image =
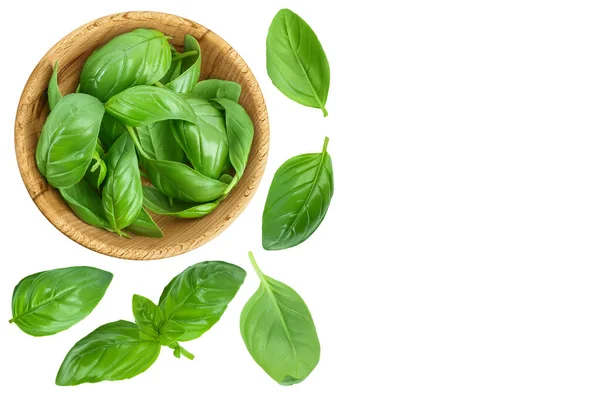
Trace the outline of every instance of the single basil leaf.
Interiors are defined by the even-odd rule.
[[[195,169],[204,175],[214,179],[218,179],[228,159],[229,149],[224,119],[220,111],[209,102],[193,94],[181,95],[191,106],[195,113],[197,118],[194,123],[178,120],[172,122],[174,136]]]
[[[282,385],[292,385],[301,382],[309,375],[319,362],[320,354],[320,344],[314,323],[309,310],[305,303],[298,293],[288,286],[263,274],[256,263],[252,254],[249,254],[252,264],[261,281],[259,288],[243,308],[240,319],[241,334],[250,354],[269,376]]]
[[[49,184],[56,188],[66,188],[72,186],[81,180],[85,174],[92,158],[96,144],[101,121],[104,113],[104,107],[98,99],[85,94],[69,94],[60,100],[49,115],[43,127],[36,150],[36,160],[39,171],[47,180]]]
[[[160,335],[159,330],[165,322],[165,319],[162,310],[150,300],[145,297],[138,295],[134,295],[132,299],[132,309],[135,321],[140,330],[154,338],[158,338]]]
[[[127,135],[123,135],[115,142],[106,155],[106,162],[108,170],[106,181],[102,191],[102,202],[106,217],[110,225],[114,231],[121,235],[121,229],[131,225],[139,214],[142,207],[143,199],[142,187],[136,152],[131,138]]]
[[[31,275],[21,280],[14,290],[12,300],[12,318],[9,322],[13,322],[24,332],[33,336],[45,336],[54,334],[67,329],[79,322],[92,312],[104,295],[113,277],[110,272],[91,267],[81,266],[50,270]]]
[[[172,132],[170,121],[166,120],[147,125],[136,128],[135,132],[141,146],[146,155],[154,159],[181,162],[185,162],[185,156],[183,150],[177,142]]]
[[[198,55],[191,57],[187,57],[182,60],[181,68],[183,71],[180,75],[166,84],[167,88],[179,93],[187,93],[191,92],[198,81],[200,76],[202,56],[201,55],[201,49],[196,39],[187,33],[184,40],[184,52],[192,51],[196,51]]]
[[[84,383],[90,383],[128,379],[146,371],[156,360],[160,352],[160,342],[144,337],[136,324],[126,321],[115,321],[101,326],[75,344],[66,356],[58,372],[55,383],[60,386],[72,386]]]
[[[59,66],[58,61],[56,61],[54,67],[48,86],[48,102],[50,110],[53,110],[56,105],[62,97],[58,83],[58,70]]]
[[[142,208],[133,223],[126,228],[128,231],[140,236],[155,238],[161,238],[165,236],[162,231],[144,208]]]
[[[212,201],[220,197],[228,186],[221,182],[205,176],[184,164],[170,161],[147,159],[143,162],[145,162],[150,180],[154,186],[167,196],[186,202],[193,203],[203,203]]]
[[[325,105],[327,100],[330,83],[330,69],[326,55],[318,38],[310,26],[300,17],[289,9],[282,9],[276,14],[269,28],[267,39],[267,72],[273,83],[282,93],[291,99],[303,105],[322,109],[324,117],[328,115]]]
[[[217,79],[209,79],[197,83],[193,90],[193,93],[206,100],[211,100],[217,98],[226,98],[238,103],[242,89],[240,84],[236,82]]]
[[[221,261],[208,261],[193,265],[174,278],[165,288],[161,296],[159,305],[162,309],[166,319],[177,322],[184,327],[185,333],[177,340],[182,341],[192,340],[199,337],[213,326],[220,318],[244,281],[247,272],[237,266]]]
[[[96,96],[100,101],[105,102],[113,96],[131,87],[139,85],[151,85],[159,81],[169,69],[171,62],[171,52],[167,37],[161,32],[149,29],[136,29],[131,32],[120,35],[112,39],[105,45],[95,51],[86,61],[83,67],[80,78],[81,92]]]
[[[136,127],[147,125],[160,121],[174,119],[180,119],[194,122],[196,117],[190,105],[178,94],[168,89],[154,86],[136,86],[119,93],[108,100],[105,105],[106,111],[127,126]]]
[[[175,199],[171,200],[156,188],[148,186],[143,186],[144,200],[144,206],[153,213],[161,215],[167,215],[182,218],[200,218],[210,213],[218,206],[218,202],[214,202],[194,205],[195,204],[186,203]]]
[[[238,180],[242,176],[248,161],[249,154],[251,149],[254,132],[254,126],[250,118],[243,107],[234,101],[224,98],[218,98],[212,100],[219,104],[225,109],[226,125],[226,129],[229,147],[229,158],[238,176]]]
[[[102,143],[106,148],[110,148],[119,137],[124,134],[127,134],[127,130],[124,124],[119,121],[109,114],[105,113],[102,121],[100,129],[99,138]]]
[[[112,230],[105,217],[100,194],[85,180],[83,180],[69,188],[59,189],[62,197],[74,213],[83,221],[90,225],[103,229]]]
[[[161,345],[166,346],[170,346],[178,340],[185,334],[185,330],[183,326],[177,322],[170,320],[165,322],[160,326],[159,331],[159,338]]]
[[[271,184],[263,213],[262,232],[262,239],[263,247],[267,250],[279,250],[293,247],[303,242],[311,236],[324,219],[330,204],[334,189],[333,171],[331,158],[327,151],[328,137],[326,139],[321,153],[300,155],[287,160],[277,171]]]

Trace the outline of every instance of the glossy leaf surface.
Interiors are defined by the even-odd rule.
[[[103,117],[100,129],[99,138],[103,144],[107,149],[111,147],[114,142],[123,134],[127,134],[127,130],[124,124],[116,119],[106,112]]]
[[[148,298],[138,295],[134,295],[132,299],[132,309],[136,324],[143,332],[155,338],[158,338],[160,334],[159,330],[165,322],[165,319],[162,310],[150,300]]]
[[[193,93],[206,100],[211,100],[217,98],[226,98],[238,103],[242,90],[240,84],[236,82],[217,79],[208,79],[197,83],[193,89]]]
[[[185,162],[185,157],[184,152],[177,142],[173,134],[170,121],[167,120],[140,127],[134,129],[140,144],[145,154],[154,159],[181,162]]]
[[[73,186],[60,190],[61,195],[71,209],[80,219],[88,224],[96,227],[111,230],[110,226],[105,216],[100,193],[95,190],[85,179]]]
[[[142,236],[154,238],[160,238],[164,237],[163,232],[144,208],[142,208],[136,218],[131,225],[127,226],[126,230],[137,235]]]

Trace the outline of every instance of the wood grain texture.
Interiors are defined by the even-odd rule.
[[[265,102],[258,84],[249,67],[235,50],[217,35],[199,24],[177,16],[154,12],[127,12],[112,15],[95,20],[73,31],[51,48],[34,69],[23,91],[18,108],[15,123],[15,149],[21,175],[30,195],[39,209],[54,226],[74,241],[94,251],[118,258],[142,260],[159,259],[178,255],[196,248],[216,237],[232,223],[246,207],[254,194],[264,172],[269,146],[269,123]],[[161,239],[138,237],[124,239],[112,233],[87,225],[76,217],[54,188],[50,187],[38,171],[35,160],[35,151],[41,130],[49,111],[46,92],[53,65],[58,59],[60,66],[58,79],[61,92],[65,94],[74,92],[78,83],[80,72],[86,59],[94,50],[116,36],[137,28],[154,28],[173,38],[171,42],[179,49],[183,48],[184,34],[190,34],[198,40],[202,49],[202,70],[201,79],[216,78],[236,81],[242,85],[241,104],[245,107],[255,126],[255,134],[247,168],[241,180],[228,197],[209,215],[201,219],[187,220],[164,216],[152,215],[166,236]]]

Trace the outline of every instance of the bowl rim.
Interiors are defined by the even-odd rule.
[[[63,234],[78,244],[98,253],[117,258],[136,260],[154,260],[168,258],[188,252],[201,246],[219,235],[243,212],[256,192],[264,172],[268,156],[270,137],[270,131],[267,108],[258,81],[247,64],[232,46],[218,35],[200,23],[173,14],[151,11],[129,11],[106,15],[84,24],[70,32],[59,40],[44,54],[31,73],[22,91],[17,108],[14,127],[14,139],[15,153],[20,174],[28,193],[36,206],[48,221]],[[231,211],[212,224],[218,226],[216,230],[211,230],[209,235],[199,232],[197,236],[176,244],[157,248],[151,251],[134,248],[122,248],[105,242],[90,235],[85,234],[60,218],[59,214],[42,204],[41,200],[44,194],[57,190],[49,185],[37,170],[34,151],[33,157],[26,157],[26,140],[20,140],[24,135],[25,128],[18,127],[29,113],[22,110],[36,100],[30,98],[37,93],[32,85],[36,78],[44,69],[51,56],[67,42],[74,40],[84,31],[95,29],[107,20],[119,19],[118,24],[121,20],[157,17],[182,21],[207,31],[202,37],[209,34],[229,51],[235,54],[236,60],[245,71],[253,85],[249,93],[256,105],[256,118],[252,118],[255,128],[255,133],[250,154],[256,149],[257,153],[255,170],[254,174],[245,174],[228,196],[219,206],[227,206]],[[228,201],[238,192],[245,190],[239,201],[235,202]],[[259,130],[262,136],[259,142],[256,134]],[[27,158],[33,158],[33,164],[27,162]],[[36,170],[33,176],[29,173],[32,168]],[[250,159],[246,171],[250,169]],[[67,207],[68,212],[73,213],[71,209]],[[161,239],[155,239],[158,245]]]

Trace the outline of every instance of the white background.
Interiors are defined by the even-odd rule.
[[[24,399],[196,398],[209,399],[326,399],[351,398],[398,399],[598,399],[600,395],[600,195],[599,184],[600,158],[600,9],[595,1],[420,1],[416,2],[250,1],[99,1],[10,2],[2,22],[0,145],[3,257],[0,275],[0,319],[9,320],[12,288],[23,276],[43,270],[74,265],[91,265],[112,271],[116,276],[104,299],[89,318],[67,331],[48,338],[32,338],[5,322],[0,323],[0,379],[3,397],[13,393]],[[153,10],[174,13],[199,22],[222,36],[243,56],[260,82],[269,109],[272,138],[268,167],[258,193],[242,216],[216,240],[190,253],[163,261],[135,262],[100,256],[70,241],[48,223],[30,200],[17,170],[13,144],[13,121],[20,93],[32,69],[49,48],[70,31],[97,17],[125,10]],[[176,360],[167,349],[148,371],[132,380],[64,388],[54,386],[54,377],[65,354],[76,341],[101,324],[119,319],[132,319],[129,303],[134,292],[157,300],[167,282],[188,265],[213,258],[237,263],[249,272],[246,282],[219,323],[200,339],[186,344],[197,360]],[[322,360],[308,380],[294,387],[279,387],[250,359],[239,333],[239,313],[259,283],[245,255],[253,249],[264,272],[294,287],[310,306],[322,344]],[[284,160],[299,153],[320,151],[324,136],[329,134],[336,181],[335,194],[326,220],[309,241],[289,251],[267,252],[260,247],[261,214],[271,177]],[[265,38],[270,21],[279,8],[288,6],[306,19],[316,31],[328,55],[332,73],[327,118],[284,97],[271,84],[265,69]]]

